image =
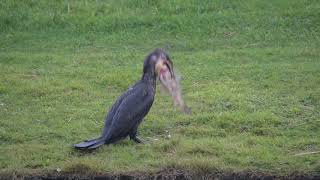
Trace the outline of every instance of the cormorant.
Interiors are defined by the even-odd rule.
[[[143,73],[142,77],[136,84],[131,87],[118,98],[109,111],[107,115],[105,120],[105,124],[100,137],[95,139],[85,141],[74,145],[75,148],[80,149],[94,149],[104,144],[110,144],[115,142],[128,136],[130,137],[130,139],[138,143],[142,142],[137,136],[137,130],[139,125],[143,119],[149,111],[153,103],[156,90],[156,79],[160,74],[169,69],[171,76],[174,76],[173,69],[173,64],[168,55],[164,51],[160,49],[156,49],[150,54],[146,58],[144,62]]]

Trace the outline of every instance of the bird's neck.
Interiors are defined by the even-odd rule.
[[[142,81],[147,82],[145,83],[152,85],[155,89],[156,83],[156,76],[153,74],[155,73],[147,72],[145,73],[144,73],[141,79]]]

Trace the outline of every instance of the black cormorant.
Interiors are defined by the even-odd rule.
[[[157,49],[147,56],[144,62],[143,73],[142,77],[136,84],[131,87],[118,98],[109,111],[107,115],[105,120],[105,124],[100,137],[96,139],[88,140],[74,145],[75,148],[80,149],[94,149],[104,144],[110,144],[115,142],[128,136],[130,137],[130,139],[138,143],[142,142],[137,136],[137,130],[139,125],[143,119],[149,111],[153,103],[156,90],[156,80],[158,76],[162,73],[163,69],[169,69],[171,75],[174,76],[173,70],[173,66],[172,62],[169,57],[162,49]]]

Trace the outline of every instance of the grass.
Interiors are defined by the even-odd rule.
[[[264,1],[260,0],[234,1],[230,0],[200,1],[186,0],[162,1],[86,0],[34,1],[2,0],[0,6],[0,170],[5,171],[52,170],[59,168],[66,171],[83,166],[95,171],[121,172],[138,170],[151,171],[169,167],[203,172],[214,171],[230,171],[237,172],[248,171],[279,174],[306,173],[320,173],[320,154],[293,156],[298,153],[320,151],[320,3],[316,0],[280,0]],[[166,49],[172,57],[174,63],[184,77],[182,83],[186,101],[193,111],[192,116],[184,115],[173,109],[170,98],[157,93],[155,103],[139,129],[140,135],[150,143],[138,145],[126,140],[114,145],[105,146],[90,154],[78,152],[72,149],[71,145],[85,139],[99,136],[105,114],[118,96],[140,78],[144,57],[157,46]]]

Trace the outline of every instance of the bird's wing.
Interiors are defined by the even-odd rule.
[[[125,92],[120,96],[118,98],[114,104],[113,104],[108,113],[105,119],[105,123],[104,127],[102,131],[102,137],[106,138],[106,137],[108,133],[112,123],[113,123],[114,117],[117,112],[119,108],[119,107],[124,99],[128,96],[134,92],[135,87],[140,86],[138,85],[142,82],[138,82],[132,87],[131,87]]]
[[[113,108],[113,114],[111,123],[107,133],[106,140],[119,138],[127,136],[134,126],[137,125],[148,112],[152,105],[154,98],[154,94],[148,91],[148,89],[144,83],[140,83],[133,87],[130,91],[130,93],[125,93],[126,95],[122,97],[117,106]],[[111,119],[111,114],[110,117]]]

